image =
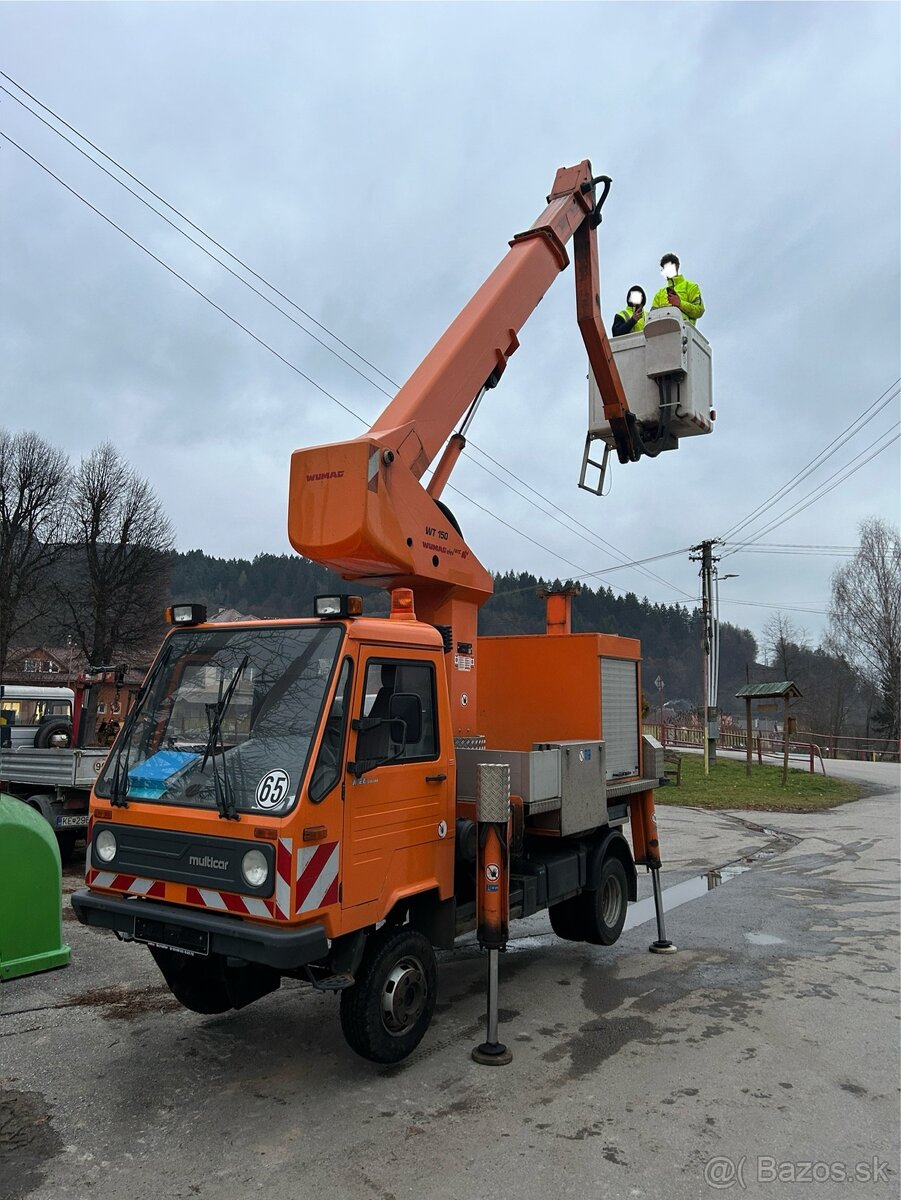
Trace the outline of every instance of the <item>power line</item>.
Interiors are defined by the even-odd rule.
[[[750,601],[731,598],[721,598],[719,603],[724,604],[761,608],[772,610],[797,612],[812,615],[829,616],[827,611],[812,607],[805,607],[775,602]]]
[[[625,565],[637,565],[628,560],[627,556],[616,547],[569,513],[478,446],[468,439],[469,445],[499,468],[507,473],[535,495],[561,513],[576,526],[606,548]],[[642,568],[641,573],[690,599],[695,599],[682,589],[660,576]],[[505,481],[489,471],[487,472],[504,484]],[[535,501],[529,501],[529,497],[522,497],[534,505]],[[517,495],[523,495],[514,489]],[[553,514],[546,513],[554,519]]]
[[[578,579],[594,578],[625,568],[633,568],[691,600],[696,599],[682,589],[652,572],[645,570],[642,564],[679,554],[684,551],[676,551],[643,560],[629,561],[624,553],[603,538],[486,452],[470,440],[469,445],[479,453],[564,517],[569,525],[548,511],[476,460],[470,457],[469,461],[521,498],[571,533],[576,532],[572,525],[577,526],[592,539],[595,545],[603,545],[609,552],[623,560],[619,565],[592,572],[585,571],[569,559],[528,535],[519,528],[505,521],[496,513],[473,499],[458,488],[448,485],[450,489],[509,529],[513,531],[547,553],[579,571]],[[4,72],[0,71],[0,75],[66,128],[179,218],[229,258],[284,301],[351,354],[396,388],[399,384],[313,316],[195,223],[177,208],[147,185],[48,106],[39,100],[34,95]],[[243,284],[318,344],[384,395],[390,398],[392,394],[303,325],[276,303],[171,220],[84,150],[8,89],[0,85],[2,91],[73,148],[146,207],[220,266],[239,282]],[[6,134],[0,134],[16,148],[124,236],[137,246],[235,325],[315,388],[365,426],[367,421],[317,382],[245,325],[151,251],[73,188],[68,185],[51,170]],[[848,440],[873,419],[895,396],[890,396],[881,403],[887,394],[900,381],[896,382],[841,434],[779,491],[765,501],[740,522],[733,526],[729,533],[736,532],[773,506],[778,500],[826,461],[839,448],[835,443],[841,439]],[[877,450],[868,458],[828,487],[820,485],[824,490],[810,493],[794,508],[787,510],[759,534],[761,538],[838,486],[888,446],[890,441]],[[754,540],[732,548],[731,554],[743,549],[750,552],[768,552],[766,548],[757,548]],[[789,548],[774,548],[772,552],[790,553]],[[825,483],[829,483],[836,476],[831,476]],[[856,462],[858,456],[850,462]]]
[[[0,71],[0,77],[4,78],[41,108],[72,133],[108,162],[114,165],[116,169],[130,179],[146,192],[157,200],[180,219],[218,249],[222,251],[225,255],[278,296],[298,312],[300,313],[345,349],[374,370],[378,374],[384,379],[395,387],[401,386],[393,379],[345,342],[326,326],[320,322],[263,276],[257,272],[239,257],[232,252],[189,218],[185,214],[146,184],[138,177],[131,172],[112,156],[108,154],[93,141],[63,118],[54,110],[40,100],[5,72]],[[7,88],[0,84],[0,90],[10,97],[13,101],[22,107],[50,130],[58,136],[95,166],[102,171],[111,179],[161,219],[174,230],[185,238],[198,249],[205,254],[230,274],[235,279],[249,288],[252,292],[277,311],[304,333],[315,341],[327,351],[335,356],[340,361],[354,371],[363,379],[374,387],[386,397],[391,398],[392,394],[389,392],[341,355],[325,342],[313,333],[288,313],[278,304],[235,271],[226,263],[181,228],[174,222],[132,188],[112,172],[59,130],[55,128],[53,124],[47,120]],[[535,495],[541,498],[545,503],[549,504],[570,521],[580,528],[592,538],[596,544],[601,544],[609,549],[611,553],[618,557],[624,564],[628,564],[628,557],[610,542],[596,534],[590,529],[560,506],[541,493],[506,467],[484,451],[477,445],[473,442],[469,441],[470,446],[512,477],[515,479]],[[534,507],[540,512],[554,520],[559,524],[563,524],[560,520],[542,508],[533,500],[529,497],[525,496],[504,479],[496,475],[479,462],[470,457],[470,461],[497,481]],[[652,572],[649,572],[642,569],[641,573],[688,598],[693,599],[690,595],[682,589]],[[507,523],[500,520],[496,514],[487,509],[482,509],[497,519],[503,524]],[[355,413],[351,413],[364,424],[366,424],[365,420]],[[568,560],[559,555],[554,555],[562,561],[566,562],[572,565]],[[314,384],[312,385],[318,387],[320,386],[310,379],[307,375],[302,376]],[[522,535],[537,545],[541,545],[523,533]],[[332,395],[321,388],[319,390],[333,399]],[[564,523],[563,527],[568,529],[568,532],[576,532]],[[162,261],[155,256],[151,255],[155,260],[163,265]],[[342,404],[346,411],[353,412],[348,407]],[[243,329],[248,330],[239,322],[235,322]],[[224,315],[228,315],[220,307],[219,311],[224,313]],[[84,198],[79,195],[79,198],[88,203]],[[176,276],[186,282],[181,275]],[[288,361],[282,358],[283,363]],[[58,179],[57,175],[52,177]],[[98,209],[93,210],[99,213]],[[78,193],[74,192],[72,193],[78,195]],[[342,403],[336,400],[336,403]],[[460,495],[459,489],[456,489]],[[38,162],[34,158],[33,161]],[[555,554],[551,550],[550,553]],[[124,230],[119,230],[124,233]]]
[[[773,549],[749,545],[735,548],[735,553],[763,554],[780,556],[801,557],[853,557],[856,552],[852,549],[839,551],[825,550],[809,550]]]
[[[579,580],[595,579],[621,569],[641,566],[646,563],[658,561],[669,558],[684,555],[689,548],[685,547],[652,556],[646,559],[625,563],[591,572],[582,570],[580,574],[572,577],[572,581]],[[515,595],[530,591],[532,584],[522,588],[503,591],[505,595]],[[613,584],[614,589],[621,592],[625,590]],[[691,601],[696,601],[696,597],[692,597],[685,593]]]
[[[889,438],[892,431],[898,429],[901,422],[896,422],[883,436],[889,439],[883,444],[874,450],[875,442],[866,447],[841,468],[830,476],[819,486],[781,514],[760,532],[759,537],[763,537],[796,516],[831,492],[901,437],[897,432]],[[872,450],[870,454],[850,470],[848,469],[869,450]],[[756,539],[752,539],[748,544],[753,545]],[[739,549],[731,553],[740,553]]]
[[[733,536],[739,531],[776,504],[786,494],[826,462],[842,445],[853,437],[881,412],[899,393],[891,394],[901,381],[900,377],[894,382],[856,418],[785,484],[763,501],[744,518],[730,527],[718,540],[723,541]]]
[[[757,549],[767,549],[793,551],[814,551],[828,553],[856,552],[858,547],[851,545],[838,545],[795,543],[765,543],[740,542],[736,543],[730,543],[733,547],[742,548],[753,545]]]
[[[58,176],[48,167],[13,139],[4,131],[0,129],[0,136],[52,178],[61,186],[183,284],[256,342],[321,393],[363,424],[368,424],[361,416],[323,387],[258,335],[148,248]]]
[[[135,183],[228,257],[362,362],[395,387],[399,385],[357,351],[280,290],[121,164],[5,72],[0,71],[0,75],[31,100]],[[2,91],[95,165],[157,215],[247,286],[252,286],[208,250],[197,242],[114,175],[8,89],[0,85]],[[387,396],[391,395],[299,323],[293,322],[306,333]],[[295,320],[277,306],[272,304],[290,320]],[[274,303],[265,296],[260,296],[269,303]]]
[[[351,408],[329,392],[273,347],[149,249],[58,176],[47,166],[21,146],[4,131],[0,129],[0,136],[24,155],[91,210],[207,303],[320,392],[365,426],[369,423]],[[449,484],[449,488],[508,528],[561,561],[579,571],[585,571],[581,567],[513,526],[457,488]]]
[[[609,569],[619,569],[623,567],[631,567],[650,578],[690,599],[690,595],[668,581],[642,567],[638,562],[630,560],[615,547],[550,500],[484,452],[479,450],[502,470],[506,470],[512,477],[560,512],[571,524],[567,524],[552,512],[543,509],[527,496],[512,486],[488,468],[470,458],[469,461],[483,470],[494,479],[508,487],[517,495],[571,533],[578,533],[572,526],[578,526],[599,549],[604,549],[619,560],[618,565]]]

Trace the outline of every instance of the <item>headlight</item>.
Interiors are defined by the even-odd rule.
[[[105,863],[111,862],[115,856],[117,851],[117,842],[115,836],[111,830],[102,830],[97,836],[94,842],[95,851],[98,858]]]
[[[269,870],[266,858],[260,850],[252,849],[243,855],[242,864],[242,872],[247,884],[253,887],[260,887],[267,881]]]

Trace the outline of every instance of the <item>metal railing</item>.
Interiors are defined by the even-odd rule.
[[[811,774],[815,771],[815,762],[818,760],[825,775],[824,759],[837,759],[879,762],[899,762],[901,758],[901,746],[887,739],[867,738],[827,734],[804,731],[791,736],[789,742],[789,755],[808,757]],[[666,747],[704,748],[704,731],[700,726],[675,725],[644,722],[644,732],[655,737]],[[763,732],[753,734],[753,748],[759,763],[766,756],[783,756],[785,744],[783,732]],[[747,736],[743,727],[722,728],[717,741],[718,748],[745,752],[747,748]]]

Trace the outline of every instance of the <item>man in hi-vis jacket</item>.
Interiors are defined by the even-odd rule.
[[[697,320],[703,315],[705,309],[699,285],[684,278],[680,271],[680,261],[675,254],[667,253],[660,260],[661,272],[666,282],[665,286],[659,289],[653,299],[652,308],[671,306],[679,308],[692,325],[696,325]]]

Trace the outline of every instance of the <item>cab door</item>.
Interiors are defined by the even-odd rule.
[[[445,860],[450,854],[450,877],[453,869],[452,804],[447,779],[452,745],[443,745],[438,716],[439,674],[434,653],[411,650],[395,656],[373,648],[362,653],[352,714],[365,725],[350,734],[349,761],[358,763],[391,756],[391,762],[383,762],[359,775],[350,772],[346,775],[344,854],[342,905],[344,909],[390,897],[397,889],[406,890],[447,875]],[[423,712],[419,739],[402,745],[391,741],[392,728],[386,718],[394,695],[418,696]]]

